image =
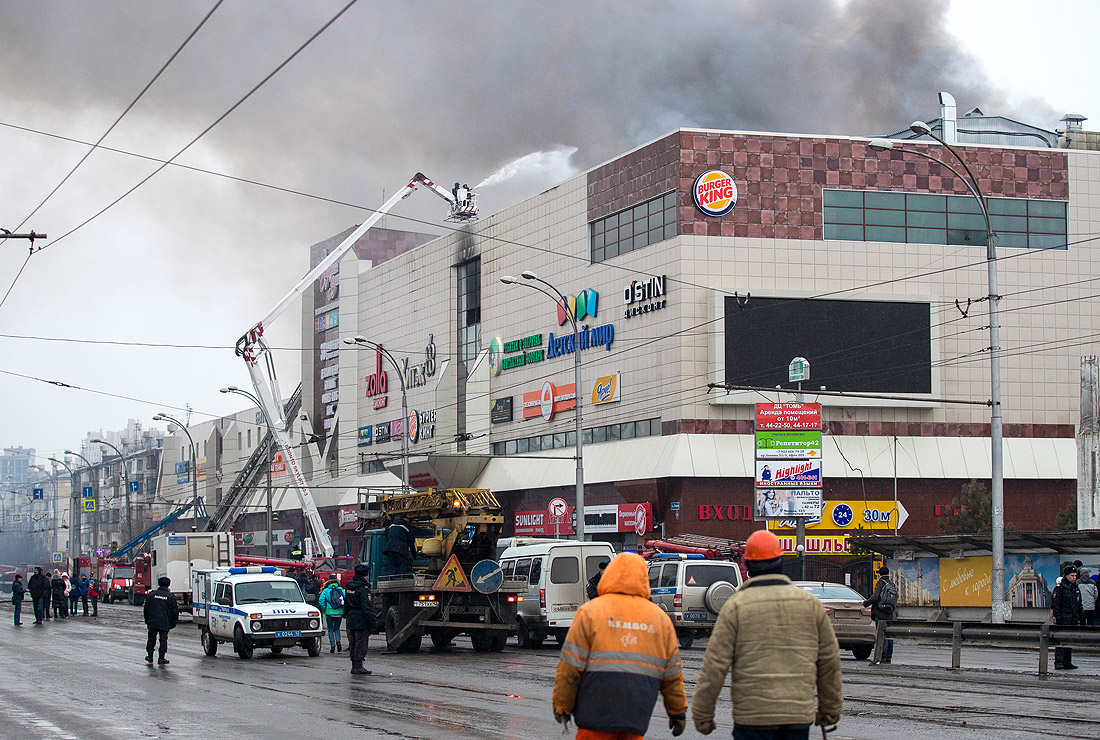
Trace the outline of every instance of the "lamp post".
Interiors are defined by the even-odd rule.
[[[550,289],[551,293],[537,285],[519,282],[516,277],[509,275],[501,276],[500,281],[507,285],[521,285],[537,290],[550,298],[562,307],[570,322],[573,330],[573,343],[575,383],[576,437],[576,479],[575,508],[577,524],[575,529],[577,541],[585,541],[584,512],[584,484],[583,451],[582,394],[579,332],[575,308],[570,312],[568,302],[564,296],[554,285],[538,277],[534,272],[528,270],[521,273],[521,277],[525,280],[540,283]]]
[[[65,467],[70,474],[70,528],[68,548],[70,560],[80,557],[80,506],[76,505],[77,484],[75,472],[67,463],[50,456],[49,460]]]
[[[358,335],[353,338],[344,338],[343,343],[352,346],[366,347],[374,349],[387,359],[393,367],[400,381],[402,400],[402,414],[404,429],[402,436],[402,478],[403,494],[410,493],[408,462],[409,455],[408,438],[408,410],[405,380],[399,364],[394,356],[379,343],[368,340],[362,336]]]
[[[120,459],[121,469],[126,495],[126,542],[129,543],[132,539],[132,511],[128,473],[126,469],[126,463],[124,455],[120,449],[111,443],[101,439],[92,439],[91,442],[105,445],[109,447],[119,455]]]
[[[879,139],[872,140],[869,145],[873,151],[896,151],[905,152],[934,161],[954,173],[965,185],[978,204],[984,219],[986,228],[986,250],[989,316],[991,410],[991,452],[992,564],[991,568],[992,588],[992,623],[1003,623],[1008,619],[1009,607],[1005,597],[1004,548],[1004,525],[1002,415],[1000,380],[1000,357],[998,312],[1000,297],[998,293],[995,240],[987,205],[978,180],[966,162],[954,147],[933,132],[928,124],[916,120],[909,128],[915,133],[928,136],[944,147],[961,165],[967,176],[949,164],[925,152],[901,147],[891,141]]]
[[[162,412],[157,414],[153,418],[154,421],[168,421],[173,423],[183,430],[188,438],[191,452],[190,459],[190,475],[192,483],[193,493],[192,507],[194,524],[192,526],[192,530],[197,530],[198,510],[198,502],[197,479],[196,452],[194,442],[186,426],[174,418]]]
[[[231,393],[244,396],[254,402],[264,416],[265,422],[271,432],[271,443],[267,448],[266,505],[267,540],[266,550],[268,559],[273,557],[273,519],[272,480],[273,450],[275,442],[274,429],[264,410],[263,405],[256,396],[235,386],[220,389],[220,393]]]
[[[69,450],[65,450],[65,454],[80,458],[88,468],[92,475],[93,498],[96,507],[93,518],[93,529],[90,555],[94,555],[99,543],[99,503],[98,480],[92,464],[87,458],[80,454]]]

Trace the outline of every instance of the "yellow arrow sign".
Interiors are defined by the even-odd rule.
[[[824,501],[822,515],[817,519],[806,520],[806,530],[854,530],[858,529],[884,531],[902,527],[908,517],[908,513],[900,501],[876,501],[849,500],[845,501]],[[790,530],[796,528],[797,522],[793,519],[768,521],[768,528],[774,530]]]

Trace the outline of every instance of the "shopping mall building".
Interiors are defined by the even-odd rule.
[[[571,532],[572,517],[551,515],[551,501],[575,502],[575,360],[579,351],[586,527],[589,535],[628,546],[648,537],[686,533],[739,539],[753,530],[755,403],[795,400],[788,370],[794,357],[810,361],[803,400],[821,403],[823,499],[850,504],[848,513],[808,529],[829,547],[858,525],[912,534],[938,533],[964,483],[990,479],[990,331],[984,220],[963,179],[934,161],[901,151],[874,151],[860,138],[678,129],[529,199],[435,238],[383,229],[371,230],[304,300],[304,410],[321,442],[307,466],[340,551],[357,551],[353,520],[336,524],[364,492],[400,484],[402,438],[407,436],[411,485],[492,488],[506,509],[509,535]],[[958,144],[986,197],[997,238],[1006,522],[1018,530],[1046,529],[1075,497],[1082,356],[1093,354],[1100,321],[1090,299],[1100,272],[1100,152],[1043,146]],[[955,164],[947,149],[927,139],[896,143]],[[579,350],[568,318],[550,296],[556,288],[579,317]],[[357,336],[381,345],[399,366],[370,345],[350,346],[341,340]],[[340,239],[314,245],[314,264]]]

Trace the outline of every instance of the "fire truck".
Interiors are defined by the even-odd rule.
[[[457,634],[469,634],[476,652],[502,651],[508,636],[517,632],[517,607],[527,589],[527,580],[506,578],[494,556],[504,521],[501,505],[488,489],[429,489],[422,492],[370,494],[360,492],[359,515],[369,528],[364,533],[361,560],[371,568],[369,576],[389,648],[405,654],[417,652],[426,633],[437,648],[447,645]],[[416,552],[409,573],[388,574],[383,553],[386,528],[401,516],[408,521],[415,536]]]

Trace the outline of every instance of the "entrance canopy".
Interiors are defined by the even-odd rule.
[[[991,534],[908,536],[862,534],[850,536],[849,541],[853,553],[878,553],[895,559],[898,553],[947,557],[961,553],[963,557],[991,555],[992,551]],[[1080,530],[1060,532],[1006,532],[1004,538],[1004,549],[1006,554],[1022,555],[1029,554],[1093,553],[1100,554],[1100,530]]]

